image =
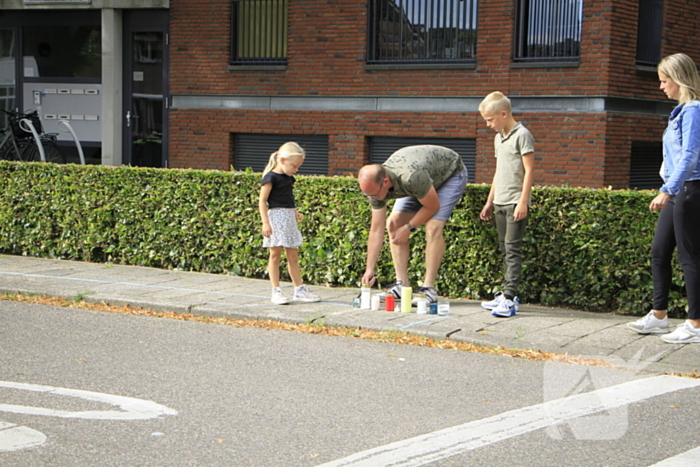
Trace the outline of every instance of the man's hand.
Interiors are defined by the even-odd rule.
[[[366,284],[373,285],[376,281],[376,279],[375,274],[373,269],[367,269],[363,275],[362,278],[361,282],[362,284]]]

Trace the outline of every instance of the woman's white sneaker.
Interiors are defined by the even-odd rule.
[[[665,343],[677,344],[700,343],[700,329],[696,328],[687,320],[685,322],[677,326],[676,330],[667,335],[661,336],[661,338]]]
[[[631,330],[643,335],[654,334],[665,334],[670,332],[667,316],[660,320],[655,317],[652,309],[645,317],[633,322],[627,323],[626,327]]]

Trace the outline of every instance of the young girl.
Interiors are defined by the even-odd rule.
[[[259,208],[262,220],[263,247],[270,249],[268,271],[272,287],[271,302],[279,305],[288,304],[289,301],[280,288],[279,269],[282,249],[284,248],[288,264],[288,271],[295,287],[293,301],[314,302],[321,301],[320,297],[310,292],[302,280],[298,260],[298,249],[302,243],[302,237],[297,225],[302,219],[302,215],[296,210],[293,191],[294,175],[302,164],[305,156],[304,150],[295,142],[287,142],[271,155],[269,162],[264,171],[259,201]]]

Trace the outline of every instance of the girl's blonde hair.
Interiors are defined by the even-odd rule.
[[[666,56],[657,66],[657,70],[665,75],[676,83],[680,87],[678,100],[681,104],[696,100],[700,100],[700,77],[696,66],[690,57],[681,53]]]
[[[271,155],[268,163],[263,172],[264,175],[275,168],[278,162],[278,158],[288,158],[296,156],[301,157],[303,161],[305,155],[305,151],[298,143],[294,142],[287,142],[282,145],[278,150]]]
[[[512,110],[510,99],[500,92],[496,91],[486,96],[480,104],[479,107],[479,112],[485,114],[494,114],[503,111],[505,111],[510,114]]]

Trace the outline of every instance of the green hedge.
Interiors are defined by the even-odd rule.
[[[1,162],[0,173],[0,251],[11,254],[232,274],[250,277],[266,278],[267,250],[262,248],[261,225],[257,208],[260,174],[216,171],[178,170]],[[538,187],[533,192],[533,204],[527,229],[521,298],[529,303],[580,308],[595,311],[647,312],[651,305],[650,249],[656,217],[647,210],[653,193],[572,188]],[[306,216],[301,226],[306,241],[300,251],[301,270],[308,283],[356,286],[363,271],[370,215],[368,204],[352,177],[299,177],[295,188],[299,211]],[[438,285],[441,292],[452,297],[484,298],[499,288],[502,276],[502,264],[493,223],[480,222],[478,216],[489,189],[486,185],[470,185],[445,230],[446,250]],[[412,236],[411,275],[417,283],[424,271],[423,258],[424,236],[421,230]],[[682,275],[676,263],[671,303],[674,315],[682,316],[685,305]],[[384,285],[394,280],[388,245],[383,250],[376,272]]]

